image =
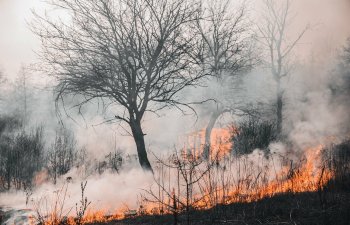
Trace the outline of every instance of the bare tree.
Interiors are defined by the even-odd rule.
[[[197,20],[197,30],[201,38],[202,51],[199,56],[205,68],[208,72],[219,84],[219,88],[214,91],[219,93],[210,93],[215,96],[216,106],[212,113],[205,131],[205,141],[204,156],[208,158],[211,144],[210,141],[211,132],[218,118],[224,113],[234,111],[234,107],[232,104],[232,98],[233,78],[241,72],[249,67],[251,63],[249,51],[249,27],[246,18],[246,10],[245,5],[241,5],[237,10],[230,0],[220,0],[215,2],[209,1],[202,1],[202,8],[200,16]]]
[[[14,85],[15,87],[16,97],[18,102],[20,102],[21,109],[19,109],[22,122],[23,130],[26,130],[26,126],[28,122],[30,116],[28,104],[29,101],[32,100],[32,94],[30,93],[29,74],[28,70],[25,65],[21,65],[17,78]]]
[[[1,67],[0,68],[0,84],[3,82],[4,74]]]
[[[56,184],[57,178],[62,175],[66,174],[73,166],[76,160],[77,156],[76,140],[72,133],[68,130],[61,127],[56,131],[56,136],[54,142],[51,147],[48,153],[47,158],[47,168],[50,175],[53,179],[53,183]]]
[[[3,69],[1,65],[0,66],[0,87],[3,88],[3,86],[7,81],[6,76]],[[3,93],[0,97],[0,101],[3,101],[4,99]]]
[[[111,171],[116,171],[118,174],[123,164],[123,160],[122,153],[118,150],[113,151],[115,152],[111,152],[104,157],[107,159],[108,165],[109,168],[113,170]]]
[[[0,64],[0,84],[2,84],[6,82],[7,81],[5,73],[3,68]]]
[[[47,16],[36,15],[36,19],[33,23],[32,29],[35,34],[41,38],[42,44],[41,57],[49,68],[47,72],[57,78],[57,102],[69,94],[85,96],[84,100],[80,102],[79,107],[95,99],[101,99],[119,107],[120,111],[113,118],[128,124],[137,147],[139,162],[143,169],[152,170],[147,154],[142,126],[142,120],[146,112],[156,112],[166,107],[174,106],[184,111],[184,106],[191,107],[177,95],[187,87],[196,85],[205,74],[196,72],[196,61],[194,55],[194,43],[196,39],[189,26],[196,16],[198,5],[188,0],[120,0],[116,1],[100,0],[85,1],[81,0],[53,0],[48,3],[63,10],[70,16],[69,21],[55,20]]]
[[[154,177],[154,180],[158,189],[158,194],[154,189],[144,190],[146,195],[143,197],[146,202],[159,204],[159,211],[164,212],[163,206],[167,211],[165,212],[171,212],[174,216],[174,224],[177,224],[177,216],[178,212],[185,211],[186,215],[186,223],[190,225],[190,215],[194,207],[207,196],[207,193],[203,194],[195,192],[196,188],[195,187],[213,167],[215,160],[211,162],[204,161],[202,157],[199,157],[192,153],[183,151],[180,154],[176,151],[165,161],[156,157],[159,164],[160,173],[158,178]],[[166,178],[164,175],[164,169],[169,171],[168,183],[164,182]],[[177,174],[177,176],[172,176],[169,174]]]
[[[291,0],[284,0],[282,4],[278,4],[273,0],[265,0],[265,4],[266,12],[263,19],[263,26],[258,26],[259,32],[259,38],[268,55],[268,59],[265,63],[271,70],[273,77],[276,82],[276,112],[277,134],[280,136],[282,132],[283,116],[283,97],[285,90],[282,84],[283,80],[290,75],[292,66],[291,54],[309,27],[308,25],[300,31],[294,39],[289,38],[288,29],[290,27],[292,18],[291,13]]]
[[[342,90],[347,93],[348,97],[350,94],[350,38],[348,38],[346,42],[346,45],[343,47],[339,66],[342,74],[343,74],[343,86]]]
[[[350,62],[350,36],[347,40],[346,45],[343,50],[344,54],[343,52],[343,57],[345,64],[346,62],[349,66]]]

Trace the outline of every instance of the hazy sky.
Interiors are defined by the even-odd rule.
[[[35,59],[35,55],[32,50],[37,47],[39,43],[35,39],[35,38],[27,27],[26,19],[29,19],[31,14],[30,9],[36,6],[41,1],[37,0],[0,0],[0,68],[4,71],[7,76],[15,76],[18,72],[21,63],[30,63]]]
[[[310,23],[315,26],[304,39],[304,45],[298,48],[308,55],[312,51],[314,55],[319,55],[328,54],[329,49],[333,49],[343,43],[346,37],[350,36],[350,0],[294,0],[294,11],[297,16],[296,20],[298,24],[303,24]],[[38,48],[39,43],[31,33],[27,26],[27,21],[30,21],[31,13],[30,8],[39,8],[43,5],[41,0],[0,0],[0,67],[8,77],[14,77],[18,73],[21,63],[28,64],[35,61],[36,57],[33,51]],[[253,7],[260,4],[254,4],[262,0],[250,0]],[[260,9],[254,9],[252,13],[258,12]]]

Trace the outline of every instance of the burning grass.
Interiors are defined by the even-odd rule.
[[[325,196],[331,184],[335,184],[336,177],[346,178],[345,174],[349,172],[348,167],[349,162],[340,162],[341,168],[337,163],[345,154],[349,154],[350,144],[346,142],[336,151],[334,145],[318,145],[297,151],[291,146],[284,145],[272,146],[270,152],[256,150],[247,155],[236,155],[231,153],[232,147],[230,136],[232,129],[215,129],[212,139],[213,149],[211,153],[210,160],[206,160],[201,157],[204,141],[204,131],[190,135],[188,143],[180,152],[176,152],[168,158],[158,159],[155,165],[154,185],[142,191],[137,209],[130,208],[125,204],[122,208],[97,207],[89,202],[84,195],[85,187],[82,183],[82,195],[81,200],[75,207],[76,214],[74,216],[74,207],[68,208],[65,204],[67,185],[55,193],[55,199],[52,204],[39,202],[37,209],[37,221],[41,224],[50,225],[67,224],[71,225],[90,224],[107,224],[113,221],[137,221],[146,218],[162,218],[166,220],[163,224],[167,224],[167,220],[180,220],[189,222],[195,215],[207,212],[213,213],[218,211],[235,209],[236,205],[250,209],[253,204],[262,206],[260,202],[269,202],[269,199],[294,198],[293,196],[309,196],[305,193],[310,193],[313,199],[316,195],[323,211],[328,209],[329,201]],[[290,209],[290,217],[294,213],[294,209]],[[46,210],[42,210],[42,205],[46,205]],[[232,220],[231,216],[227,217],[227,221]],[[191,146],[191,142],[196,144]],[[236,222],[240,220],[236,218]]]

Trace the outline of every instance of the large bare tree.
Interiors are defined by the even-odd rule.
[[[178,94],[186,87],[196,85],[204,75],[196,70],[197,64],[194,49],[196,39],[190,27],[195,18],[198,11],[198,5],[192,1],[186,0],[94,0],[87,1],[78,0],[49,0],[49,4],[62,10],[68,15],[70,19],[59,20],[37,14],[32,27],[35,34],[41,38],[42,44],[41,57],[49,69],[48,73],[58,79],[57,100],[62,99],[67,95],[80,95],[85,97],[80,105],[98,98],[119,105],[120,112],[116,113],[115,118],[128,124],[137,147],[139,162],[143,169],[152,170],[147,154],[142,126],[142,120],[146,112],[155,112],[166,107],[174,106],[180,108],[188,105],[182,101]]]
[[[229,112],[233,112],[237,109],[233,102],[234,78],[244,70],[250,67],[251,63],[250,46],[249,40],[250,36],[245,4],[238,5],[234,5],[232,0],[222,0],[214,1],[203,0],[202,4],[200,16],[197,20],[197,30],[201,38],[202,49],[201,60],[208,74],[210,74],[216,83],[218,83],[218,88],[213,91],[217,93],[210,93],[211,97],[215,99],[215,106],[211,111],[211,115],[205,131],[205,144],[203,153],[204,157],[208,157],[210,153],[210,138],[212,130],[218,118],[224,113]]]
[[[283,115],[283,107],[284,103],[283,98],[285,90],[283,83],[286,77],[290,75],[293,62],[291,58],[292,53],[298,43],[310,26],[306,25],[294,38],[291,37],[290,32],[290,26],[291,26],[293,17],[291,13],[291,1],[289,0],[278,1],[274,0],[264,0],[265,12],[262,22],[262,26],[258,26],[259,33],[258,37],[263,46],[266,50],[267,60],[263,60],[264,62],[270,70],[276,83],[276,115],[277,133],[280,137],[282,133]]]

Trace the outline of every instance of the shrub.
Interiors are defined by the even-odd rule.
[[[237,129],[233,129],[232,137],[233,145],[233,153],[239,155],[252,153],[255,148],[263,149],[268,151],[268,146],[270,142],[276,140],[276,127],[274,123],[270,121],[266,121],[255,117],[251,116],[239,123]]]
[[[337,145],[332,146],[329,150],[331,150],[327,152],[329,153],[327,157],[328,158],[330,170],[334,173],[333,179],[328,183],[328,187],[332,189],[342,190],[349,191],[350,189],[350,139],[349,139]]]
[[[17,189],[25,188],[24,189],[30,188],[32,179],[35,175],[42,167],[43,159],[42,155],[43,155],[44,146],[42,132],[43,134],[42,128],[38,127],[29,132],[19,131],[21,127],[19,121],[14,117],[2,117],[0,120],[0,181],[2,189],[11,189],[13,186]]]

